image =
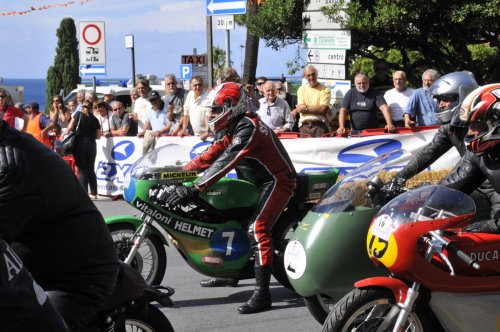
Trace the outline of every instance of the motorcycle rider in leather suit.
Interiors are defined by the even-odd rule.
[[[471,125],[465,139],[467,150],[460,161],[453,170],[440,184],[468,193],[480,186],[485,180],[489,180],[497,198],[500,193],[500,84],[496,83],[481,87],[470,93],[462,104],[459,115],[454,121]],[[500,212],[492,207],[491,219],[476,222],[466,227],[464,231],[475,232],[500,233]]]
[[[468,94],[478,87],[477,83],[470,73],[466,72],[454,72],[443,76],[434,82],[429,91],[438,101],[439,110],[436,111],[436,115],[441,124],[431,143],[424,148],[415,155],[402,170],[397,173],[389,186],[393,188],[403,187],[406,181],[429,166],[454,146],[462,157],[466,150],[464,139],[468,131],[468,124],[461,121],[454,121],[459,114],[460,107]],[[488,180],[477,189],[488,198],[492,207],[491,214],[491,218],[500,208],[500,195],[495,192]]]
[[[478,85],[473,77],[469,74],[465,72],[454,72],[443,76],[434,82],[429,91],[438,102],[439,110],[436,111],[436,115],[441,124],[431,143],[416,154],[401,171],[399,171],[393,181],[402,186],[406,181],[426,168],[453,147],[455,147],[461,156],[466,151],[464,138],[467,133],[467,129],[449,124],[453,116],[460,106],[462,102],[469,93],[478,87]]]
[[[204,191],[234,168],[239,178],[249,181],[260,188],[261,196],[256,210],[250,219],[249,233],[251,240],[255,247],[255,268],[256,285],[254,293],[246,303],[237,309],[243,314],[265,311],[271,307],[271,298],[269,287],[273,261],[273,243],[271,232],[273,226],[293,195],[296,187],[297,175],[289,156],[274,132],[262,122],[256,114],[247,111],[244,92],[238,83],[224,83],[212,89],[207,98],[207,105],[211,110],[209,124],[216,136],[211,146],[185,166],[184,170],[200,170],[205,172],[195,183],[193,188],[180,187],[166,200],[169,205],[189,200],[190,196]],[[202,286],[236,286],[238,280],[227,278],[212,278],[202,282]]]
[[[0,238],[10,245],[22,261],[16,271],[25,267],[46,293],[72,330],[77,330],[88,324],[96,315],[101,305],[105,303],[114,288],[119,270],[119,262],[114,244],[102,216],[93,203],[66,162],[53,151],[37,141],[31,136],[11,128],[4,122],[0,120],[0,211]],[[7,289],[0,292],[0,308],[8,308],[22,301]],[[15,322],[9,321],[3,310],[0,316],[0,330],[4,331],[23,323],[19,320]],[[38,325],[36,330],[56,330]]]

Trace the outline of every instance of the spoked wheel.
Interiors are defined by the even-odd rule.
[[[285,213],[278,221],[272,231],[273,241],[274,239],[274,246],[275,254],[273,260],[273,275],[280,284],[291,290],[294,290],[288,279],[285,269],[284,259],[284,255],[286,247],[292,236],[300,220],[300,216],[287,216]]]
[[[393,294],[389,290],[382,288],[368,288],[364,289],[355,289],[343,297],[328,316],[323,326],[323,332],[373,331],[377,331],[386,316],[395,304],[395,300]],[[416,310],[412,311],[409,316],[403,330],[414,332],[435,331],[432,326],[427,316],[416,306]],[[386,331],[392,331],[392,325]]]
[[[125,313],[125,330],[128,332],[137,332],[141,331],[148,332],[173,332],[174,330],[170,322],[166,316],[157,308],[151,305],[144,307],[140,306],[140,307],[129,308]]]
[[[156,236],[148,234],[139,249],[131,264],[132,268],[139,272],[147,283],[153,285],[158,285],[162,282],[166,268],[166,254],[164,246]],[[132,225],[126,224],[111,224],[113,225],[108,225],[112,238],[118,251],[119,259],[124,261],[128,255],[133,244],[131,239],[135,231]]]
[[[317,294],[317,295],[306,297],[304,297],[304,301],[306,306],[310,313],[315,319],[317,321],[321,324],[323,324],[329,314],[333,309],[333,308],[336,303],[332,298],[326,295],[322,294]]]

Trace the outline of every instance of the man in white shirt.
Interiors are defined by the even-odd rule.
[[[263,122],[267,125],[277,134],[281,132],[291,131],[294,125],[294,118],[292,117],[290,107],[286,101],[277,97],[276,88],[272,81],[266,81],[263,86],[262,90],[265,96],[259,100],[260,106],[257,112]]]
[[[140,79],[136,85],[137,93],[139,94],[139,98],[135,100],[134,105],[133,112],[129,114],[131,120],[137,123],[138,127],[138,133],[143,132],[145,123],[147,120],[147,116],[148,110],[152,107],[150,102],[148,99],[148,94],[151,90],[148,80]]]
[[[194,134],[204,141],[209,136],[208,115],[204,103],[206,97],[208,93],[205,91],[203,83],[203,78],[199,76],[193,76],[190,83],[191,89],[187,95],[183,108],[184,108],[184,113],[182,129],[179,131],[180,135],[184,135],[188,133],[189,124],[190,124]]]
[[[408,103],[413,92],[413,88],[407,88],[406,85],[407,80],[405,72],[401,71],[397,71],[393,73],[393,82],[394,88],[389,90],[385,92],[384,97],[389,108],[393,122],[396,127],[405,127],[404,111]]]

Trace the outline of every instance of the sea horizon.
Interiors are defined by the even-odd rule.
[[[25,104],[33,102],[38,102],[40,106],[40,110],[44,110],[46,103],[46,87],[47,87],[45,78],[5,78],[4,76],[2,85],[9,86],[20,86],[24,87],[24,97],[23,103]],[[121,81],[129,79],[121,78],[105,78],[97,80],[103,85],[109,85],[108,83],[116,84]],[[84,79],[81,84],[83,84],[91,86],[93,82],[92,83],[92,79]],[[70,91],[64,93],[68,94]]]

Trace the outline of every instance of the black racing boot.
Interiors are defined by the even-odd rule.
[[[256,313],[269,310],[271,307],[272,301],[269,287],[272,267],[270,266],[256,266],[255,269],[256,286],[254,292],[248,301],[244,304],[238,308],[239,314],[247,314]]]
[[[206,280],[202,280],[199,284],[203,287],[236,287],[238,284],[239,279],[229,278],[221,278],[213,277]]]

